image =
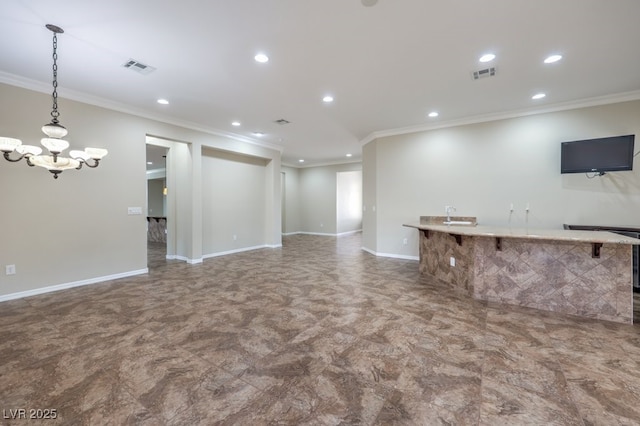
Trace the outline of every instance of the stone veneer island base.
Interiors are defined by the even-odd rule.
[[[422,216],[419,224],[404,224],[420,230],[420,272],[438,279],[463,290],[477,299],[528,307],[549,311],[623,323],[633,324],[632,245],[640,245],[640,240],[604,231],[536,230],[473,226],[442,225],[444,217]],[[452,218],[452,220],[471,220],[475,225],[475,218]],[[455,267],[451,263],[451,258],[455,259]]]

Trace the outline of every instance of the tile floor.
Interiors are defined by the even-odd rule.
[[[337,238],[301,235],[285,237],[283,249],[265,249],[208,259],[200,266],[165,260],[161,249],[150,249],[150,274],[0,304],[0,420],[1,424],[168,425],[358,424],[369,425],[640,425],[640,325],[623,325],[480,302],[418,275],[418,262],[375,257],[362,251],[360,235]],[[10,418],[24,408],[26,415],[46,413],[31,410],[56,409],[57,419],[37,421]]]

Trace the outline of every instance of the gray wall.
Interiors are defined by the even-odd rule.
[[[302,231],[302,227],[301,220],[302,220],[300,211],[301,209],[300,195],[299,172],[300,169],[291,167],[282,167],[285,194],[284,195],[284,206],[283,211],[284,219],[283,234],[297,233]]]
[[[148,202],[147,209],[147,215],[153,217],[165,217],[164,206],[164,197],[163,193],[164,185],[164,178],[159,178],[157,179],[149,179],[147,182],[147,198]]]
[[[287,225],[286,233],[306,233],[335,235],[339,234],[337,219],[337,173],[347,171],[362,171],[362,163],[352,163],[294,169],[289,167],[283,168],[285,173],[286,203],[287,209],[285,213]],[[358,229],[347,229],[350,231],[359,230],[361,226],[354,226]],[[344,228],[339,232],[345,232]]]
[[[212,255],[244,248],[260,246],[264,244],[266,198],[265,197],[266,163],[264,159],[232,154],[217,150],[205,149],[203,153],[202,192],[203,216],[203,253],[205,257]]]
[[[147,265],[146,244],[146,143],[149,135],[161,136],[164,142],[156,142],[168,148],[168,181],[167,212],[169,217],[168,254],[192,263],[203,261],[203,169],[202,146],[260,158],[266,163],[260,184],[263,190],[261,245],[276,246],[281,245],[280,202],[280,152],[250,143],[189,129],[61,98],[58,102],[62,122],[69,130],[68,139],[73,150],[88,146],[103,147],[110,151],[98,169],[68,170],[55,181],[45,169],[27,167],[25,163],[10,163],[0,159],[0,180],[2,187],[0,222],[5,225],[0,242],[0,299],[36,294],[46,288],[61,288],[146,272]],[[2,135],[20,138],[26,144],[38,144],[42,136],[40,128],[49,119],[50,95],[0,83],[0,127]],[[4,265],[16,264],[17,275],[4,275]],[[127,214],[127,207],[141,207],[143,214],[131,216]],[[222,250],[237,249],[230,241]]]
[[[564,141],[629,134],[640,134],[640,101],[634,101],[523,117],[380,138],[364,146],[364,203],[366,208],[363,233],[365,248],[380,254],[414,257],[418,255],[418,233],[414,230],[402,227],[402,223],[417,222],[420,215],[443,215],[445,205],[456,206],[458,215],[477,216],[479,224],[537,228],[561,228],[564,223],[640,226],[640,164],[637,160],[633,171],[611,173],[590,180],[583,174],[560,175],[560,143]],[[512,216],[508,211],[512,202],[515,210]],[[636,144],[636,151],[640,150],[640,138]],[[529,204],[530,214],[526,215],[525,208]],[[403,244],[403,238],[408,238],[408,245]]]

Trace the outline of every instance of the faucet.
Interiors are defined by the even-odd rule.
[[[456,209],[456,208],[452,206],[445,206],[445,210],[447,217],[447,222],[451,222],[451,212],[454,211],[455,213]]]

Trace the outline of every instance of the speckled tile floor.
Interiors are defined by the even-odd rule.
[[[482,303],[418,275],[418,262],[375,257],[360,250],[360,234],[338,238],[301,235],[285,237],[283,249],[265,249],[208,259],[200,266],[165,260],[160,248],[150,250],[150,274],[0,304],[0,420],[3,424],[30,425],[33,420],[13,419],[24,408],[26,416],[46,413],[28,410],[56,410],[56,420],[42,420],[36,424],[249,425],[276,424],[459,425],[632,425],[640,422],[640,323],[633,326],[581,319],[532,310]]]

